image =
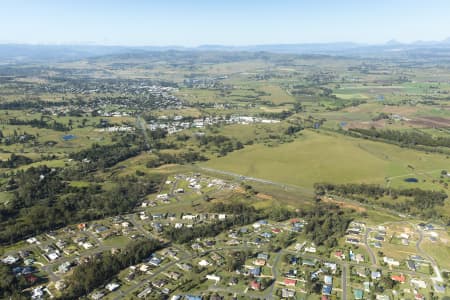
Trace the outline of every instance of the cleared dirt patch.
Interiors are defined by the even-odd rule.
[[[258,193],[257,195],[256,193],[256,197],[260,199],[267,200],[273,200],[273,197],[270,195],[262,193]]]
[[[234,192],[242,194],[245,194],[246,192],[244,188],[240,187],[236,187],[234,190]]]
[[[342,208],[345,208],[352,209],[358,212],[365,212],[366,210],[367,209],[358,205],[342,201],[339,201],[329,197],[322,197],[321,200],[327,203],[333,203],[337,205]]]
[[[410,121],[408,122],[415,125],[419,125],[429,127],[450,127],[450,119],[448,119],[440,117],[415,117]]]
[[[379,129],[384,128],[386,125],[386,121],[384,120],[381,120],[377,121],[356,121],[348,122],[346,126],[344,127],[349,128],[354,128],[369,129],[373,127]]]
[[[361,107],[357,106],[353,107],[354,106],[350,107],[349,107],[342,110],[344,112],[350,112],[350,113],[354,112],[358,112],[362,111]]]
[[[381,112],[393,114],[398,114],[404,116],[412,115],[418,112],[420,109],[419,107],[403,106],[384,106]]]

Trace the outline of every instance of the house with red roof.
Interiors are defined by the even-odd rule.
[[[254,265],[259,266],[264,266],[266,264],[266,260],[262,259],[256,259],[253,263]]]
[[[334,255],[336,258],[343,259],[345,258],[343,252],[341,251],[336,251]]]
[[[392,274],[391,279],[394,281],[402,283],[405,283],[406,279],[404,275],[402,274],[399,275],[393,275]]]
[[[287,278],[285,278],[283,282],[284,285],[287,286],[295,286],[296,284],[296,280]]]
[[[35,276],[31,274],[27,274],[25,277],[26,281],[31,284],[35,284],[38,280],[39,279]]]
[[[261,285],[260,282],[259,282],[255,280],[254,280],[250,283],[250,287],[254,290],[259,290],[261,289]]]

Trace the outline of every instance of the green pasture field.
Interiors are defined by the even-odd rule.
[[[201,164],[205,166],[249,176],[271,180],[278,182],[308,187],[312,187],[317,182],[346,183],[373,183],[384,184],[387,177],[400,176],[411,173],[409,166],[413,166],[416,171],[428,172],[441,169],[450,164],[450,160],[443,155],[435,154],[429,154],[388,144],[353,138],[309,130],[305,130],[300,137],[291,143],[283,144],[277,147],[269,147],[261,145],[248,146],[242,150],[233,152],[222,158],[216,158]]]

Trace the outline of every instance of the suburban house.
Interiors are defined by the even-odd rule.
[[[404,275],[402,274],[399,275],[392,275],[391,278],[394,282],[395,281],[401,283],[405,283],[406,279]]]
[[[332,290],[332,286],[330,285],[324,285],[322,289],[322,294],[327,296],[331,295]]]
[[[354,299],[357,300],[363,299],[364,294],[363,290],[359,289],[354,289],[353,293],[354,295]]]
[[[296,283],[296,280],[287,278],[285,279],[284,279],[283,283],[286,287],[287,286],[295,287]]]
[[[255,280],[253,280],[252,282],[251,280],[250,286],[253,290],[257,290],[257,291],[261,289],[261,285],[260,282],[259,282]]]

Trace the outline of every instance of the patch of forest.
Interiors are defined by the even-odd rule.
[[[346,133],[354,137],[360,137],[369,139],[387,141],[403,147],[413,148],[419,150],[423,150],[437,152],[443,152],[435,148],[437,147],[450,148],[450,137],[438,136],[440,137],[435,137],[427,133],[416,131],[409,131],[391,130],[387,129],[383,130],[378,130],[374,128],[369,129],[357,128],[352,128]]]
[[[443,215],[440,209],[444,204],[448,196],[445,192],[441,191],[422,190],[418,188],[404,189],[385,188],[375,184],[344,184],[316,183],[315,190],[317,195],[324,195],[328,194],[348,198],[366,204],[374,204],[404,213],[426,218],[436,218],[441,219],[448,223],[450,222],[450,217]]]

